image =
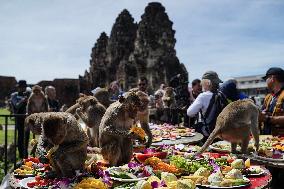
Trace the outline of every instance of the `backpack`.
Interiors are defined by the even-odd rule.
[[[200,112],[202,120],[202,124],[201,128],[199,124],[199,126],[202,134],[206,136],[209,136],[212,131],[214,130],[216,122],[218,116],[224,108],[228,105],[228,101],[225,96],[224,94],[219,91],[218,91],[214,93],[209,103],[209,105],[204,115],[203,114],[200,110]]]

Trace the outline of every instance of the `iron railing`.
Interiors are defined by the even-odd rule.
[[[5,128],[4,133],[4,163],[5,168],[4,169],[6,175],[8,171],[8,158],[7,154],[8,150],[8,118],[14,118],[15,122],[14,129],[14,143],[15,147],[14,154],[14,159],[13,157],[14,163],[13,161],[14,169],[15,169],[17,161],[17,151],[18,147],[17,142],[17,130],[16,125],[17,119],[15,118],[20,117],[26,117],[26,114],[12,114],[8,115],[0,115],[0,117],[4,117],[5,121],[4,128]]]

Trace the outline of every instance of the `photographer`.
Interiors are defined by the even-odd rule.
[[[15,126],[18,131],[18,147],[20,159],[21,158],[27,157],[27,153],[29,138],[29,130],[25,130],[24,125],[26,110],[27,102],[30,93],[26,91],[27,85],[25,80],[19,80],[19,81],[16,86],[17,90],[17,92],[12,93],[11,96],[11,101],[13,112],[13,114],[23,114],[21,115],[16,116],[15,121]]]
[[[181,117],[183,117],[184,125],[185,127],[189,127],[189,118],[186,113],[186,111],[190,104],[190,94],[188,90],[188,84],[187,77],[184,75],[178,74],[170,79],[170,87],[173,87],[176,95],[175,96],[177,106],[177,110],[174,111],[172,115],[172,120],[174,124],[182,122],[178,119]]]

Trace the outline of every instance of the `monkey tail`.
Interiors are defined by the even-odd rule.
[[[217,124],[215,128],[209,136],[208,138],[199,151],[194,154],[194,156],[197,156],[203,153],[209,146],[217,136],[219,134],[219,130]]]
[[[256,151],[258,151],[259,147],[259,133],[260,135],[258,124],[259,109],[255,106],[255,109],[253,115],[252,113],[251,122],[251,132],[254,138],[255,142]]]

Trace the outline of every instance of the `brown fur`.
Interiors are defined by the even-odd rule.
[[[43,92],[41,87],[37,85],[33,86],[31,95],[30,96],[28,99],[27,108],[27,113],[29,114],[43,112],[47,112],[48,110],[48,103],[46,98]]]
[[[165,92],[162,98],[163,104],[164,107],[167,108],[175,108],[176,106],[176,102],[175,98],[174,89],[171,87],[166,87],[165,90]]]
[[[90,146],[94,147],[98,147],[99,145],[99,126],[102,118],[106,110],[104,106],[98,102],[98,101],[95,97],[91,96],[89,96],[89,97],[82,100],[81,99],[79,103],[81,107],[76,109],[76,113],[88,127],[88,133],[90,144]]]
[[[68,113],[62,112],[49,112],[45,113],[39,113],[30,115],[26,120],[26,124],[32,125],[36,123],[36,127],[42,126],[42,139],[47,140],[50,144],[54,145],[59,145],[58,149],[51,155],[52,166],[55,170],[59,177],[63,176],[66,177],[70,177],[75,175],[75,170],[83,170],[85,161],[87,154],[87,150],[88,138],[85,132],[81,128],[74,116]]]
[[[138,96],[133,92],[125,93],[125,97],[121,98],[117,101],[111,104],[107,109],[102,119],[99,130],[99,140],[102,154],[105,160],[108,160],[111,166],[115,166],[124,164],[129,162],[132,156],[133,151],[132,150],[133,146],[132,142],[133,138],[140,137],[129,134],[130,129],[134,123],[134,119],[136,118],[138,109],[141,107],[141,102]]]
[[[107,89],[103,88],[102,88],[97,91],[96,92],[94,95],[102,105],[104,105],[106,108],[110,106],[111,102],[112,103],[114,102],[110,100],[110,95]]]
[[[236,153],[236,148],[237,144],[241,144],[241,153],[247,153],[248,144],[250,139],[250,134],[251,132],[255,140],[255,146],[257,151],[259,147],[259,140],[258,117],[259,111],[258,109],[251,100],[247,99],[245,100],[240,100],[233,102],[226,106],[223,110],[219,115],[217,119],[215,128],[208,138],[207,140],[198,153],[199,154],[205,151],[217,136],[218,137],[224,140],[231,142],[232,149],[232,153]]]
[[[135,91],[135,92],[141,101],[142,104],[137,113],[137,120],[139,120],[141,125],[141,126],[147,135],[148,136],[148,140],[146,144],[146,147],[149,147],[152,143],[152,139],[153,137],[151,131],[149,127],[149,107],[148,107],[150,100],[149,101],[149,96],[145,93],[141,91],[140,92],[138,88],[135,88],[130,90],[131,91]]]

